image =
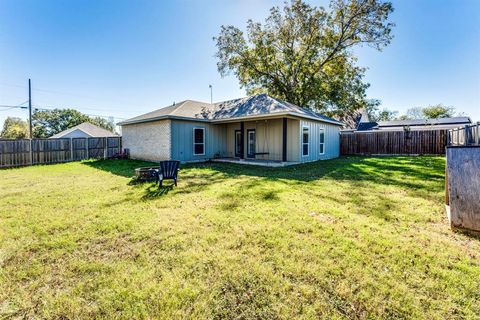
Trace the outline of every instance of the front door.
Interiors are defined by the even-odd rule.
[[[242,154],[243,146],[242,135],[240,130],[235,130],[235,157],[241,158]]]
[[[255,158],[256,148],[255,150],[256,142],[256,138],[255,129],[248,129],[247,132],[247,157],[250,158]]]

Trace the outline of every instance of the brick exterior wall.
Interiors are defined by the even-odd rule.
[[[154,161],[169,160],[171,157],[171,120],[160,120],[158,121],[126,125],[122,126],[122,140],[123,148],[129,148],[131,158],[145,160]]]

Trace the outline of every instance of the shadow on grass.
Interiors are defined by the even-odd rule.
[[[361,194],[357,194],[361,199],[364,191],[368,193],[368,183],[372,182],[379,185],[402,187],[419,197],[428,197],[443,190],[445,160],[441,157],[341,157],[336,159],[315,162],[280,168],[261,167],[246,165],[209,162],[182,165],[179,174],[180,185],[175,194],[187,194],[201,191],[214,184],[222,183],[232,178],[245,177],[245,176],[255,178],[242,182],[241,189],[246,190],[260,186],[272,181],[288,184],[292,188],[306,186],[315,181],[324,178],[352,183]],[[114,174],[125,177],[133,177],[135,168],[156,165],[155,163],[135,160],[98,160],[84,162],[85,165]],[[167,194],[172,188],[152,190],[151,184],[147,185],[144,198],[151,199]],[[279,199],[272,190],[261,196],[266,201]],[[145,183],[131,179],[129,185],[136,186]],[[228,207],[236,207],[238,203],[229,203]]]
[[[159,188],[156,184],[154,187],[147,187],[143,196],[142,197],[143,200],[153,199],[166,195],[169,191],[173,190],[174,186],[172,183],[172,185],[168,185],[160,187]]]
[[[135,168],[144,167],[154,166],[158,166],[158,163],[136,160],[113,159],[111,160],[88,160],[81,163],[90,167],[124,177],[134,177],[135,173]]]
[[[324,177],[346,180],[376,180],[380,179],[388,181],[392,174],[401,174],[405,176],[411,176],[417,180],[436,180],[443,179],[445,163],[443,157],[341,157],[336,159],[313,162],[280,168],[260,167],[248,165],[210,162],[180,165],[182,169],[209,169],[223,174],[225,178],[237,176],[252,176],[273,179],[282,179],[300,182],[308,182]],[[135,168],[149,166],[156,166],[156,163],[137,160],[96,160],[82,162],[87,166],[124,177],[133,177]],[[210,171],[204,180],[211,180],[212,173]]]
[[[209,163],[187,165],[186,168],[207,169],[222,173],[226,178],[240,176],[250,176],[260,178],[252,181],[251,187],[262,183],[262,180],[273,181],[282,181],[292,186],[300,185],[324,178],[355,183],[362,182],[372,182],[385,185],[393,185],[418,191],[435,192],[443,190],[444,173],[445,163],[443,157],[341,157],[336,159],[320,161],[280,168],[259,167],[239,164]]]

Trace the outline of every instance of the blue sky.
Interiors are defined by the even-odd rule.
[[[186,0],[165,2],[161,1],[83,0],[0,0],[0,105],[17,105],[27,100],[27,79],[32,77],[34,105],[54,107],[72,107],[86,113],[126,118],[186,99],[210,101],[209,83],[213,85],[215,102],[245,95],[234,77],[221,78],[216,69],[214,37],[222,24],[232,24],[243,28],[247,19],[263,21],[272,5],[282,5],[283,1],[244,0],[202,1]],[[480,120],[480,0],[402,0],[393,2],[395,11],[390,19],[396,23],[393,43],[382,52],[367,48],[358,48],[359,64],[368,68],[366,79],[371,85],[368,91],[369,97],[380,99],[383,107],[402,113],[411,107],[440,103],[455,106],[457,111],[467,113],[474,120]],[[26,117],[26,111],[0,109],[0,123],[9,115]],[[313,4],[327,6],[328,1],[308,1]]]

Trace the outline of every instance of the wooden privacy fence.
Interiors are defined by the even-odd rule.
[[[435,155],[445,154],[445,148],[447,144],[448,132],[447,128],[437,130],[409,131],[373,131],[341,133],[340,141],[341,145],[341,154],[344,155]]]
[[[30,165],[56,163],[81,160],[92,158],[100,159],[101,158],[109,158],[121,151],[121,137],[101,137],[97,138],[70,138],[48,139],[38,139],[4,140],[0,140],[0,168]]]

